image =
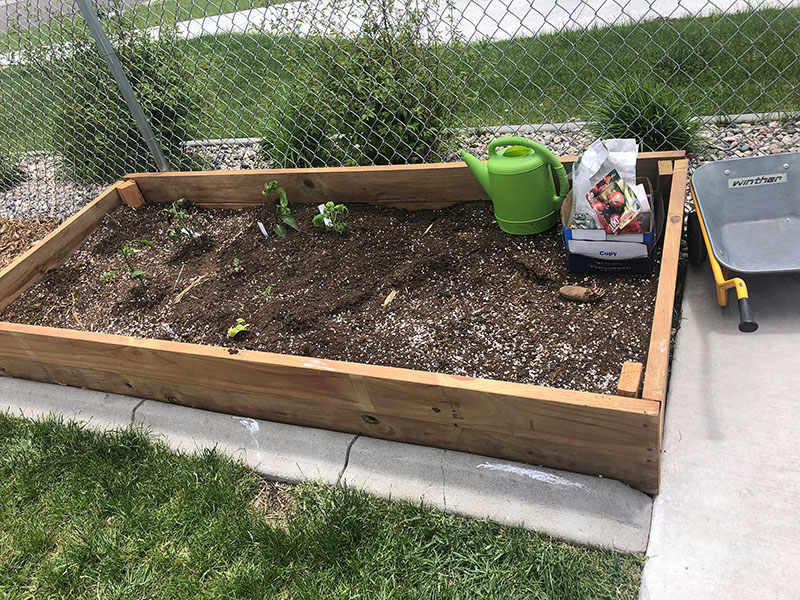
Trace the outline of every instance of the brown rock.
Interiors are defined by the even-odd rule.
[[[565,299],[578,302],[588,302],[590,303],[599,301],[605,294],[605,291],[600,288],[596,287],[587,288],[582,286],[568,285],[560,287],[559,294]]]

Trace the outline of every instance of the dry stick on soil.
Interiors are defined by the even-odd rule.
[[[72,294],[72,307],[71,309],[73,318],[81,329],[86,330],[85,326],[82,323],[78,317],[77,313],[75,309],[75,303],[76,301],[74,291]]]
[[[186,288],[176,296],[173,302],[175,304],[179,303],[186,294],[190,291],[197,285],[207,278],[207,275],[202,275],[197,278]]]
[[[398,291],[393,289],[387,296],[383,303],[383,307],[385,308],[387,306],[394,300],[398,293]]]

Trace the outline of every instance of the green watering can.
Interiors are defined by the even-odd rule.
[[[489,159],[487,165],[467,152],[461,151],[461,156],[493,202],[495,217],[501,229],[507,233],[519,235],[534,234],[545,231],[558,223],[560,207],[568,191],[569,185],[565,168],[554,154],[542,145],[526,138],[518,137],[506,137],[492,141],[488,147]],[[555,190],[553,172],[557,173],[559,184],[558,195]],[[499,152],[497,148],[502,146],[511,146]]]

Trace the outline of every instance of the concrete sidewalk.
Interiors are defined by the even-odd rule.
[[[683,303],[683,319],[677,339],[666,411],[662,464],[661,491],[655,501],[650,541],[641,592],[641,600],[664,600],[700,598],[733,600],[761,598],[800,599],[800,372],[800,276],[745,277],[759,330],[751,334],[739,334],[735,293],[726,310],[717,306],[711,270],[707,264],[689,271]]]
[[[614,548],[621,551],[643,553],[646,548],[652,508],[652,498],[617,481],[511,462],[465,453],[387,441],[355,435],[246,418],[129,397],[0,377],[0,409],[34,418],[55,412],[100,430],[138,424],[163,437],[174,449],[192,452],[214,446],[242,460],[268,479],[295,482],[308,479],[355,487],[386,498],[419,502],[452,513],[540,531],[575,543]]]

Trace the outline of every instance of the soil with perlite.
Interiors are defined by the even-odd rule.
[[[0,315],[6,321],[228,347],[234,350],[255,350],[405,368],[595,392],[614,392],[623,362],[646,360],[658,277],[567,274],[560,229],[533,236],[509,236],[496,227],[490,203],[474,202],[439,210],[408,211],[356,204],[350,205],[349,230],[344,236],[312,227],[311,218],[318,212],[314,205],[291,205],[302,230],[280,238],[271,233],[265,238],[256,224],[260,219],[269,227],[268,213],[263,207],[236,211],[189,209],[207,221],[197,226],[202,235],[197,241],[171,242],[165,234],[169,225],[159,216],[159,206],[117,209],[63,266],[53,270]],[[150,240],[156,245],[135,255],[131,260],[151,278],[146,291],[128,277],[120,250],[125,240]],[[570,284],[601,287],[606,293],[597,303],[570,302],[559,296],[559,287]],[[244,318],[250,329],[231,340],[227,334],[238,318]]]

